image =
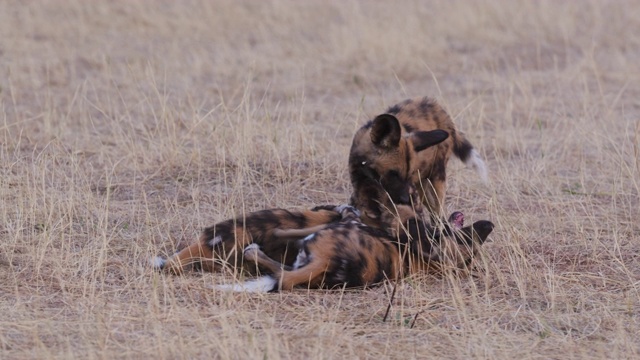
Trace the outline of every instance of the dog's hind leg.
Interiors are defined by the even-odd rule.
[[[254,243],[249,245],[244,249],[243,256],[246,263],[252,263],[252,262],[274,274],[276,274],[283,270],[291,270],[292,267],[278,262],[274,260],[268,256],[261,250],[260,250],[258,245]]]
[[[275,229],[272,234],[277,238],[303,238],[314,233],[323,229],[328,225],[325,224],[315,226],[301,229]]]
[[[299,229],[274,229],[273,235],[277,238],[303,238],[319,231],[327,227],[331,223],[326,223],[310,227]],[[341,221],[356,220],[361,216],[360,211],[353,207],[349,205],[341,205],[336,207],[335,206],[335,211],[339,213],[342,217]]]
[[[296,286],[306,284],[308,288],[317,288],[321,286],[329,264],[327,260],[320,257],[315,257],[307,264],[299,268],[289,271],[281,271],[278,278],[279,282],[279,289],[284,290],[291,290]]]
[[[154,268],[170,273],[177,274],[181,274],[186,266],[190,264],[201,262],[203,263],[203,267],[206,266],[205,261],[213,262],[213,253],[210,247],[199,241],[187,247],[165,260],[158,258],[154,259],[153,264]],[[209,266],[213,266],[212,262]]]
[[[261,277],[255,280],[247,282],[239,286],[233,286],[228,288],[237,291],[265,291],[290,290],[298,285],[307,284],[308,288],[313,288],[321,286],[326,271],[328,267],[328,261],[320,256],[312,257],[311,261],[296,269],[286,266],[270,258],[259,249],[257,245],[251,244],[244,250],[244,258],[248,261],[254,261],[260,266],[272,272],[273,275]],[[265,282],[274,286],[264,285]],[[222,289],[227,289],[227,287],[219,287]]]

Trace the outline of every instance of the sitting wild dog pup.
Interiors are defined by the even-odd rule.
[[[331,224],[301,240],[299,252],[293,266],[284,265],[274,260],[262,251],[257,244],[252,244],[244,249],[245,262],[255,261],[258,266],[273,273],[239,285],[219,286],[220,289],[240,291],[267,292],[281,290],[289,290],[299,285],[309,288],[360,287],[379,283],[386,279],[397,280],[409,274],[427,270],[432,265],[443,268],[449,260],[455,266],[466,263],[472,259],[493,229],[494,225],[488,221],[477,221],[471,226],[463,227],[463,213],[454,213],[451,217],[451,223],[440,229],[435,229],[416,216],[411,207],[401,205],[397,208],[399,217],[390,220],[389,229],[393,236],[386,231],[368,226],[361,222],[354,208],[343,208],[343,221]]]
[[[248,244],[255,244],[261,247],[266,255],[281,261],[285,264],[293,264],[298,252],[295,241],[307,235],[309,231],[314,232],[323,228],[328,224],[341,220],[342,206],[325,205],[304,211],[290,211],[282,209],[272,209],[253,212],[243,216],[221,222],[205,229],[197,242],[185,248],[167,259],[158,257],[153,260],[153,265],[156,269],[171,273],[178,274],[182,273],[185,267],[190,264],[200,264],[204,270],[213,271],[215,267],[225,264],[238,267],[243,264],[242,251]],[[296,229],[306,229],[301,236]]]
[[[384,113],[363,125],[354,135],[349,156],[349,169],[353,192],[351,198],[351,204],[363,212],[363,221],[370,225],[379,221],[381,207],[376,204],[388,195],[395,204],[408,204],[407,190],[411,184],[420,192],[420,199],[431,215],[431,219],[434,224],[439,221],[445,200],[446,180],[446,166],[452,154],[477,171],[482,179],[486,181],[487,176],[484,162],[472,145],[456,127],[451,118],[437,102],[426,97],[407,100],[391,107]]]

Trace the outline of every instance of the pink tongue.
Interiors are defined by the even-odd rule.
[[[454,212],[456,213],[452,214],[452,220],[451,222],[453,226],[457,229],[459,229],[463,227],[464,225],[464,214],[461,212]]]

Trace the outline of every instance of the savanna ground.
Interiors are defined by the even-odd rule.
[[[636,1],[366,1],[297,2],[293,1],[140,1],[100,2],[78,1],[3,1],[0,10],[0,358],[235,358],[400,358],[632,358],[640,356],[640,3]],[[201,228],[243,212],[272,207],[303,208],[318,204],[347,202],[350,189],[346,164],[352,134],[363,122],[404,98],[429,95],[441,102],[487,161],[491,182],[487,186],[457,160],[450,161],[447,209],[465,211],[469,220],[490,219],[497,225],[473,276],[415,277],[400,283],[386,323],[382,321],[393,285],[353,291],[299,291],[269,295],[219,292],[212,285],[234,281],[233,274],[188,273],[181,277],[158,275],[147,266],[149,257],[170,252],[196,239]]]

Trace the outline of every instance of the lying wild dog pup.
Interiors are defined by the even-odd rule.
[[[452,213],[446,223],[442,223],[439,228],[435,228],[424,222],[421,218],[413,216],[412,208],[405,206],[396,206],[397,217],[400,221],[391,222],[391,226],[386,229],[394,238],[409,237],[404,256],[409,255],[404,260],[408,259],[409,273],[414,273],[430,271],[435,272],[441,272],[446,269],[464,269],[469,267],[473,259],[477,254],[479,249],[493,229],[494,225],[489,221],[478,221],[469,227],[464,228],[464,214],[459,211]],[[473,237],[474,232],[479,237]]]
[[[445,197],[446,181],[446,166],[452,153],[466,164],[476,169],[482,179],[486,181],[487,176],[484,162],[472,145],[456,128],[450,116],[434,101],[426,97],[407,100],[389,108],[386,113],[378,116],[359,129],[354,136],[349,157],[349,165],[350,177],[353,188],[351,204],[363,212],[363,221],[368,224],[372,224],[379,220],[381,213],[377,203],[385,196],[390,196],[392,201],[397,204],[408,204],[408,185],[414,185],[420,192],[421,201],[426,205],[434,223],[441,217]],[[449,137],[434,143],[433,138],[437,131],[448,133]]]
[[[249,244],[258,244],[268,256],[279,260],[286,264],[291,264],[295,261],[298,250],[294,241],[306,236],[297,234],[297,229],[305,229],[304,234],[322,229],[328,224],[338,221],[342,219],[341,213],[343,206],[324,205],[305,211],[292,211],[281,209],[272,209],[253,212],[243,216],[221,222],[205,229],[197,242],[185,248],[167,259],[156,257],[152,264],[156,269],[171,273],[178,274],[182,273],[185,267],[190,264],[200,264],[204,270],[213,271],[216,265],[227,264],[238,267],[243,264],[242,251]]]
[[[493,229],[494,225],[488,221],[477,221],[471,226],[463,227],[463,218],[461,213],[452,214],[451,223],[441,230],[435,229],[414,215],[411,207],[399,205],[399,217],[390,227],[391,232],[397,232],[394,237],[386,231],[368,226],[361,222],[353,208],[345,208],[342,212],[352,212],[351,216],[343,213],[343,221],[331,224],[325,228],[310,235],[301,241],[299,252],[293,266],[282,264],[272,259],[259,248],[258,244],[251,244],[244,249],[245,262],[255,261],[258,266],[273,273],[239,285],[219,286],[221,290],[268,292],[280,290],[291,290],[294,286],[302,285],[309,288],[360,287],[379,283],[386,279],[397,280],[409,274],[427,270],[436,262],[438,268],[447,266],[446,262],[451,261],[453,266],[458,266],[471,260]]]

